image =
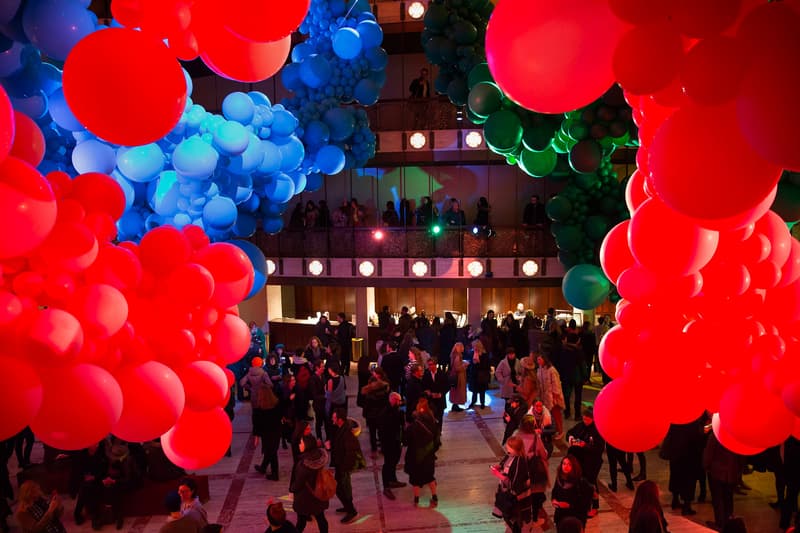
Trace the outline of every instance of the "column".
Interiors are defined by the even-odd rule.
[[[482,288],[471,287],[467,287],[467,311],[468,323],[473,325],[473,331],[477,330],[480,325],[483,313],[482,292]]]

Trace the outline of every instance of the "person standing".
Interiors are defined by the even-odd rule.
[[[352,358],[352,340],[355,336],[355,329],[352,323],[348,321],[345,312],[339,312],[338,315],[339,324],[336,330],[336,337],[341,349],[341,356],[342,374],[345,376],[349,375],[350,365]]]
[[[420,488],[425,485],[429,485],[431,492],[430,507],[435,508],[438,504],[437,488],[435,472],[436,451],[439,447],[439,439],[437,433],[436,424],[426,398],[420,398],[413,415],[412,422],[408,428],[406,439],[408,447],[405,460],[405,471],[409,476],[409,481],[413,489],[415,507],[419,504]]]
[[[60,519],[63,513],[63,505],[58,494],[53,494],[48,500],[44,495],[41,488],[35,481],[30,480],[23,483],[19,490],[19,503],[15,516],[21,528],[24,533],[44,532],[51,533],[66,533],[66,529]]]
[[[486,395],[491,377],[491,372],[489,356],[480,340],[473,341],[473,354],[472,363],[470,366],[470,388],[472,396],[469,408],[473,410],[479,398],[481,410],[486,407]]]
[[[682,515],[687,516],[697,514],[691,507],[696,483],[703,469],[703,452],[705,444],[705,423],[708,418],[704,415],[687,424],[672,424],[662,446],[661,455],[669,460],[669,489],[672,493],[672,509],[682,508]]]
[[[582,411],[582,420],[567,433],[570,447],[568,453],[576,457],[580,461],[584,477],[594,488],[594,493],[592,499],[592,508],[588,514],[589,518],[596,516],[599,506],[598,476],[603,462],[603,453],[605,449],[605,441],[598,431],[593,418],[593,412],[590,407]]]
[[[507,405],[517,392],[517,389],[520,384],[523,371],[522,365],[517,358],[515,349],[512,347],[506,348],[506,356],[497,366],[495,372],[495,376],[501,388],[500,393],[500,397],[504,399]]]
[[[345,513],[340,523],[348,524],[354,521],[358,514],[353,502],[351,474],[355,469],[361,452],[360,445],[352,430],[352,424],[347,418],[346,410],[338,406],[332,413],[334,439],[326,442],[326,447],[330,447],[332,459],[331,463],[335,470],[335,476],[337,483],[336,494],[343,506],[336,511]]]
[[[565,517],[575,517],[585,526],[590,508],[593,488],[583,477],[580,463],[574,455],[566,455],[561,461],[556,473],[556,477],[551,494],[551,501],[555,510],[553,520],[557,526]]]
[[[379,439],[384,458],[381,474],[384,488],[383,495],[392,501],[396,498],[391,489],[405,487],[406,483],[398,481],[396,472],[402,451],[403,430],[405,422],[403,413],[400,409],[402,398],[398,392],[391,392],[389,396],[389,406],[379,421]]]
[[[451,411],[456,412],[460,412],[464,410],[460,405],[466,403],[466,390],[467,378],[466,376],[468,363],[463,360],[464,345],[459,342],[454,345],[450,354],[449,380],[450,384],[450,403],[452,404]]]
[[[416,409],[416,405],[423,396],[423,389],[422,378],[424,373],[423,366],[419,363],[411,363],[411,371],[406,386],[406,422],[411,424],[413,415]]]
[[[563,410],[565,406],[565,402],[559,373],[552,365],[548,357],[542,354],[536,355],[537,369],[537,377],[539,385],[541,398],[546,408],[551,412],[556,428],[555,440],[559,440],[562,438],[564,429],[563,422]]]
[[[730,451],[719,442],[715,434],[710,432],[703,456],[703,466],[707,470],[714,514],[714,521],[707,522],[708,526],[720,532],[727,521],[733,514],[733,498],[734,490],[739,481],[743,465],[742,457]]]
[[[446,397],[449,387],[447,376],[444,371],[440,370],[435,359],[429,358],[426,363],[427,369],[422,378],[423,392],[427,400],[436,420],[439,435],[441,435],[443,422],[444,412],[446,408]]]
[[[328,523],[324,512],[329,506],[329,500],[320,500],[314,494],[313,490],[321,470],[327,467],[329,456],[325,449],[319,447],[316,439],[310,436],[304,436],[301,440],[299,446],[300,455],[297,463],[294,477],[289,489],[294,495],[293,508],[297,515],[296,528],[299,533],[303,532],[310,517],[314,517],[320,533],[328,533]]]
[[[426,125],[428,112],[428,101],[431,97],[430,84],[428,77],[429,72],[427,68],[423,67],[420,71],[419,77],[413,79],[409,87],[410,97],[409,97],[413,115],[413,129],[419,129]]]
[[[797,513],[797,502],[800,491],[800,441],[791,435],[781,446],[783,472],[786,483],[786,494],[781,506],[780,527],[788,530],[791,519],[792,513]],[[798,513],[795,521],[800,521],[800,513]]]
[[[167,523],[162,526],[158,533],[201,533],[202,529],[205,524],[203,518],[197,511],[181,512],[181,497],[177,491],[171,491],[165,496],[164,504],[168,513]]]

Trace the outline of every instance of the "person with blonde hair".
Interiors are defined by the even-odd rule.
[[[469,408],[472,409],[476,406],[476,400],[480,398],[480,405],[481,409],[485,409],[486,398],[485,398],[491,377],[491,373],[489,356],[483,344],[480,340],[475,340],[472,345],[473,349],[473,356],[470,371],[469,387],[472,392],[472,396]]]
[[[536,362],[538,366],[537,373],[537,377],[539,384],[540,395],[545,407],[551,412],[556,428],[555,440],[561,440],[564,431],[563,422],[563,411],[565,407],[565,401],[559,373],[551,363],[549,357],[543,354],[532,354],[531,358],[535,357]]]
[[[48,500],[44,495],[42,489],[36,482],[30,480],[23,483],[19,491],[19,505],[15,516],[24,533],[44,532],[49,533],[66,533],[66,529],[59,519],[63,513],[63,506],[58,495],[54,493]]]
[[[464,345],[460,342],[456,342],[453,346],[450,356],[450,366],[449,370],[451,411],[456,412],[460,412],[464,410],[460,405],[466,402],[466,398],[467,378],[466,374],[469,363],[463,360]]]

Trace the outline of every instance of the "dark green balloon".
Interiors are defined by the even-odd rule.
[[[589,128],[584,122],[578,121],[573,121],[569,127],[568,131],[566,132],[569,137],[577,141],[585,139],[589,136]]]
[[[598,307],[608,297],[611,285],[600,268],[590,264],[580,264],[572,267],[565,275],[562,281],[562,291],[567,302],[574,307],[584,310],[589,310]]]
[[[555,131],[548,123],[542,123],[537,125],[533,125],[526,127],[523,136],[523,143],[527,149],[535,151],[543,151],[551,145]]]
[[[782,179],[778,184],[776,197],[771,207],[785,222],[794,222],[800,219],[800,187],[792,181],[788,179]]]
[[[554,170],[558,158],[556,152],[550,147],[543,151],[534,151],[523,149],[519,161],[519,165],[522,170],[533,177],[543,177],[548,175]]]
[[[466,111],[467,117],[470,121],[471,122],[476,125],[482,125],[484,124],[486,119],[482,117],[480,117],[476,115],[467,107]]]
[[[562,181],[572,175],[572,170],[567,161],[565,157],[559,156],[557,161],[556,166],[552,173],[551,172],[550,178],[556,181]]]
[[[500,110],[490,115],[487,119],[484,125],[484,135],[488,146],[499,153],[506,153],[514,150],[519,146],[522,136],[522,129],[520,120],[515,112],[508,110]]]
[[[478,32],[474,24],[462,19],[456,22],[453,27],[453,35],[456,42],[461,45],[474,43],[477,37]]]
[[[481,82],[487,82],[494,83],[494,80],[492,76],[487,63],[479,63],[472,68],[469,73],[467,83],[470,90],[476,85]]]
[[[485,118],[495,112],[500,110],[503,96],[502,92],[496,85],[486,82],[479,82],[470,90],[468,103],[470,109],[476,115]]]
[[[574,177],[573,183],[579,188],[587,191],[599,186],[598,176],[595,174],[577,174]]]
[[[562,222],[568,219],[572,215],[573,209],[572,203],[565,195],[557,195],[549,199],[545,207],[546,213],[551,220],[558,222]]]
[[[575,253],[563,250],[558,250],[558,258],[559,262],[563,265],[565,269],[569,269],[581,262],[579,257]]]
[[[584,223],[584,228],[589,239],[595,242],[601,242],[609,231],[610,227],[609,221],[605,216],[599,215],[589,215]]]
[[[583,245],[584,235],[580,227],[575,225],[564,225],[555,236],[556,244],[560,250],[575,252],[579,251]]]
[[[467,102],[469,93],[467,88],[466,81],[463,77],[457,77],[448,84],[447,93],[449,99],[455,106],[464,106]]]
[[[457,56],[456,45],[454,41],[447,39],[440,43],[439,52],[441,59],[438,64],[448,65],[453,63],[457,60]]]
[[[444,5],[431,3],[428,7],[428,9],[424,17],[424,23],[425,27],[437,30],[442,30],[448,25],[449,19],[449,10]]]
[[[597,171],[602,161],[603,155],[601,147],[597,142],[588,139],[577,142],[569,151],[569,163],[575,172],[582,173],[593,173]]]
[[[453,75],[447,72],[442,69],[439,73],[434,82],[434,87],[436,91],[441,94],[447,94],[447,89],[450,83],[454,79]]]

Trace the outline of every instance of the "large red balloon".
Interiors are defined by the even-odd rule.
[[[106,284],[96,284],[82,287],[76,291],[72,298],[70,308],[82,323],[88,334],[100,338],[107,338],[117,333],[123,326],[128,318],[128,306],[126,298],[118,289]]]
[[[794,416],[786,407],[781,398],[767,391],[762,384],[757,381],[751,381],[746,384],[735,384],[728,388],[720,402],[720,416],[723,427],[735,439],[745,445],[760,448],[765,448],[781,444],[792,432],[794,421]]]
[[[621,450],[633,452],[650,450],[659,444],[669,430],[669,422],[665,413],[655,412],[651,404],[641,400],[648,396],[646,388],[637,386],[623,378],[614,380],[603,388],[597,396],[594,406],[594,418],[598,430],[608,443]],[[620,412],[626,412],[626,416],[620,416]],[[636,420],[635,424],[630,420]]]
[[[87,281],[91,283],[104,283],[123,291],[136,288],[141,281],[143,273],[141,264],[137,256],[127,249],[117,245],[106,244],[99,249],[98,255],[95,261],[84,274]]]
[[[616,285],[619,277],[622,272],[633,265],[635,261],[628,246],[627,235],[628,231],[629,221],[623,221],[610,230],[603,240],[600,251],[600,261],[603,271],[610,281]]]
[[[681,69],[680,76],[681,84],[686,95],[699,105],[717,105],[730,100],[737,95],[751,59],[749,51],[742,44],[741,40],[731,37],[719,36],[701,40],[691,48],[685,57]]]
[[[13,357],[0,356],[0,405],[3,409],[3,415],[0,419],[0,439],[4,440],[10,438],[29,425],[41,407],[43,394],[42,385],[38,375],[27,362]]]
[[[88,130],[107,141],[126,146],[133,146],[151,143],[165,136],[178,122],[185,107],[187,87],[180,64],[161,41],[141,32],[123,28],[112,28],[91,33],[76,44],[65,61],[63,76],[63,89],[68,105],[76,117]]]
[[[226,364],[232,364],[239,360],[246,353],[249,348],[250,336],[249,330],[246,323],[238,317],[226,313],[216,324],[213,334],[211,349],[214,354],[222,358]]]
[[[733,105],[712,107],[683,108],[675,112],[659,129],[650,148],[649,166],[657,194],[671,208],[695,219],[723,219],[751,210],[762,202],[772,191],[780,177],[781,169],[755,153],[743,138],[736,122]]]
[[[0,86],[0,161],[2,161],[9,153],[13,144],[15,132],[15,124],[14,111],[5,89]]]
[[[587,105],[599,97],[612,85],[614,78],[611,68],[611,58],[625,26],[610,10],[606,0],[565,0],[558,2],[543,0],[504,0],[495,7],[489,22],[486,35],[486,51],[489,67],[496,82],[508,97],[523,107],[542,113],[562,113]]]
[[[178,371],[186,393],[186,407],[196,411],[203,411],[219,407],[223,407],[229,388],[225,374],[222,368],[215,363],[208,361],[194,361]]]
[[[0,239],[0,260],[25,254],[41,244],[54,227],[57,214],[57,207],[54,194],[49,184],[39,172],[29,164],[19,159],[9,156],[0,162],[0,225],[3,229]]]
[[[60,272],[64,271],[76,273],[86,270],[97,258],[99,250],[99,244],[93,233],[83,224],[72,222],[59,222],[36,253],[35,261],[37,268],[51,272]]]
[[[194,256],[194,261],[207,269],[214,278],[214,290],[211,302],[217,307],[224,308],[235,306],[245,299],[251,288],[254,280],[254,272],[252,264],[240,247],[228,243],[214,243],[201,250],[197,251]]]
[[[125,197],[121,187],[114,179],[107,175],[93,172],[79,175],[73,179],[71,191],[68,197],[79,202],[83,206],[87,213],[100,212],[106,213],[116,220],[121,217],[125,209]]]
[[[631,251],[635,259],[650,271],[673,276],[684,276],[697,271],[707,264],[713,256],[718,242],[718,232],[699,227],[690,219],[674,211],[654,197],[645,201],[633,215],[628,230],[628,240]]]
[[[164,364],[154,361],[149,361],[136,366],[126,366],[115,374],[122,391],[124,400],[122,415],[111,431],[117,436],[127,441],[140,442],[157,438],[169,430],[177,421],[185,407],[185,397],[183,385],[175,372]]]
[[[695,0],[673,0],[670,7],[671,21],[684,36],[695,38],[702,38],[717,35],[729,27],[736,21],[741,5],[741,0],[705,0],[699,2]]]
[[[712,428],[714,435],[718,442],[730,451],[742,455],[754,455],[763,451],[764,447],[755,447],[743,444],[736,439],[726,430],[721,421],[720,414],[715,412],[712,416]]]
[[[630,214],[632,214],[644,201],[650,197],[645,190],[645,174],[638,169],[629,177],[625,190],[625,197],[626,205]]]
[[[172,226],[160,226],[146,233],[139,244],[139,254],[142,266],[157,275],[165,275],[188,261],[191,255],[190,242],[184,233]]]
[[[161,437],[163,449],[168,458],[175,464],[189,470],[195,470],[212,466],[222,458],[230,445],[232,434],[232,427],[229,419],[222,408],[218,407],[210,410],[201,412],[185,409],[175,426]]]
[[[683,50],[680,36],[669,22],[657,22],[634,27],[622,36],[613,54],[613,73],[615,78],[626,91],[640,95],[653,93],[668,86],[677,76]]]
[[[301,23],[307,14],[310,4],[310,0],[296,0],[282,4],[279,8],[272,4],[258,0],[231,0],[223,5],[219,4],[219,14],[227,28],[235,34],[246,40],[261,42],[275,41],[291,34]]]
[[[61,309],[50,308],[40,310],[30,324],[27,333],[27,353],[36,364],[43,367],[74,363],[84,344],[84,333],[82,325],[74,315]]]
[[[29,117],[19,111],[14,112],[15,119],[14,142],[9,154],[29,163],[35,167],[41,163],[44,157],[45,151],[45,141],[43,133],[37,124]]]
[[[78,450],[103,440],[120,417],[123,406],[123,396],[119,385],[112,375],[101,367],[89,364],[80,364],[53,371],[43,371],[41,375],[44,392],[42,407],[30,425],[37,437],[50,446],[63,450]]]
[[[169,298],[176,302],[192,308],[208,303],[214,292],[215,284],[212,274],[204,267],[195,263],[187,263],[177,267],[168,277],[166,283],[166,293]]]
[[[622,20],[634,24],[643,24],[665,19],[666,18],[669,4],[666,0],[655,0],[645,3],[638,0],[608,0],[609,6],[613,13]]]

